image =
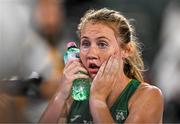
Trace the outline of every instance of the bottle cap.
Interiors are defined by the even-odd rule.
[[[67,48],[74,46],[77,47],[76,43],[72,41],[71,41],[67,43]]]

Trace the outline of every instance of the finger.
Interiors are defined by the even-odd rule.
[[[111,56],[108,61],[105,67],[104,73],[104,77],[105,76],[109,75],[109,70],[113,67],[111,67],[113,62],[114,56]]]
[[[83,67],[82,67],[80,63],[76,62],[71,62],[71,63],[68,67],[64,69],[63,73],[64,77],[66,77],[67,80],[71,80],[72,82],[73,78],[73,75],[81,71],[82,72],[88,73],[86,69]]]
[[[118,74],[117,76],[118,69],[119,71],[119,66],[118,62],[119,62],[117,58],[116,60],[116,58],[114,55],[109,58],[111,59],[109,59],[107,64],[106,65],[103,76],[105,79],[106,80],[110,81],[109,82],[109,86],[110,84],[112,86],[117,78]]]
[[[80,60],[78,59],[74,60],[72,60],[68,61],[65,65],[65,69],[69,67],[71,65],[73,64],[71,63],[80,63]]]
[[[95,76],[95,80],[96,79],[100,78],[103,74],[105,66],[107,62],[106,61],[104,62],[103,63],[98,71],[97,75]]]
[[[82,72],[87,75],[88,73],[86,69],[81,65],[82,64],[78,62],[74,62],[70,65],[69,66],[69,67],[64,70],[64,75],[65,73],[66,77],[70,77],[71,79],[71,76],[77,73],[81,72],[82,74]]]
[[[70,68],[65,71],[69,72],[71,74],[75,74],[81,72],[79,73],[83,73],[87,75],[88,73],[86,69],[84,67],[80,66],[75,66],[74,68]]]
[[[79,73],[73,75],[73,80],[81,78],[89,78],[89,76],[85,74]]]
[[[65,68],[66,70],[70,70],[76,67],[81,66],[81,63],[77,61],[72,61],[69,63],[68,64]]]
[[[117,74],[120,70],[120,66],[118,58],[114,58],[112,62],[112,65],[110,69],[109,68],[109,73],[111,76],[110,77],[114,79],[116,79],[115,76],[116,78]]]

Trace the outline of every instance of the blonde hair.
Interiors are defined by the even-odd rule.
[[[81,17],[80,23],[78,26],[78,33],[80,36],[80,33],[85,24],[91,21],[92,22],[97,23],[101,23],[105,24],[114,30],[116,37],[121,39],[120,47],[124,48],[129,44],[131,44],[132,48],[132,55],[124,59],[124,72],[126,76],[130,78],[134,78],[142,82],[144,81],[142,74],[142,72],[144,69],[144,64],[142,60],[140,48],[138,45],[136,38],[134,34],[135,34],[133,27],[131,26],[129,22],[120,12],[112,10],[105,8],[101,8],[103,9],[95,10],[88,10],[82,18]]]

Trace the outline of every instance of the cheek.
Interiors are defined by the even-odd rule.
[[[115,54],[115,50],[114,49],[110,49],[106,51],[100,53],[100,58],[101,62],[103,62],[107,60],[113,55]]]
[[[121,67],[123,67],[124,63],[124,60],[123,51],[119,51],[117,55],[118,55]]]
[[[115,48],[114,54],[120,58],[118,59],[122,59],[123,57],[123,49],[119,47],[119,46],[118,44]]]
[[[113,54],[108,52],[104,52],[102,53],[101,54],[100,58],[101,62],[103,62],[109,59],[109,57]]]

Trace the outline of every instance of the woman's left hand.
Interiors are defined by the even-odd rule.
[[[104,62],[101,66],[99,70],[92,83],[90,94],[90,100],[99,100],[105,102],[106,102],[107,97],[109,96],[111,92],[116,81],[121,73],[119,72],[121,71],[120,67],[120,63],[119,58],[114,55],[110,57],[109,60]]]

